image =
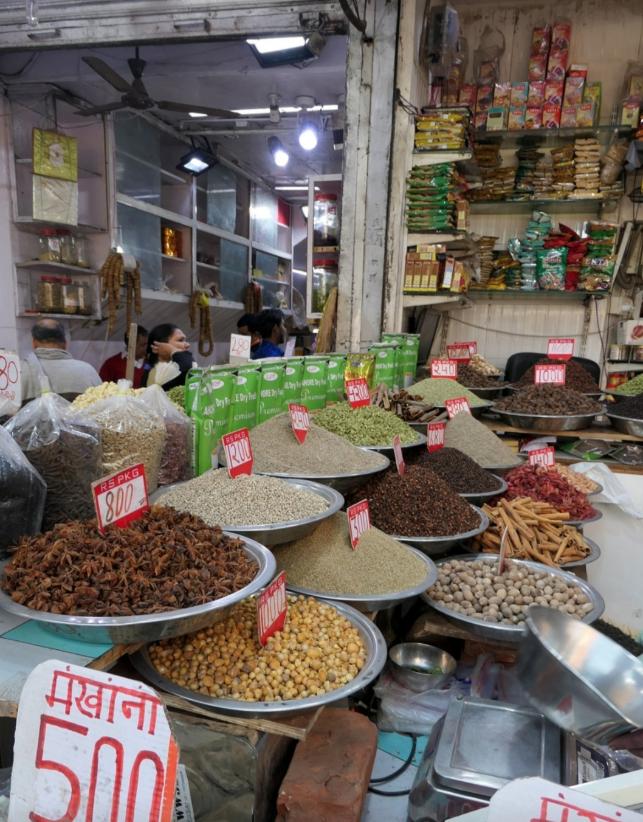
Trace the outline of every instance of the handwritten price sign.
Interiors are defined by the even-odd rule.
[[[546,447],[538,449],[529,450],[529,465],[539,465],[547,467],[554,465],[554,447]]]
[[[403,476],[405,472],[405,464],[403,456],[402,447],[401,442],[400,435],[395,435],[393,439],[393,447],[397,471],[400,476]]]
[[[14,413],[20,408],[22,397],[20,361],[16,353],[5,351],[0,351],[0,408],[1,410],[6,402],[8,406],[14,407],[6,413]]]
[[[444,422],[430,422],[427,426],[427,448],[429,452],[434,452],[444,447],[446,423]]]
[[[230,335],[230,352],[229,359],[231,363],[237,362],[239,361],[246,362],[250,359],[251,349],[251,337],[234,333]]]
[[[445,400],[445,405],[449,419],[451,419],[459,413],[471,413],[469,403],[465,397],[460,397],[456,398]]]
[[[458,365],[456,360],[452,359],[434,359],[431,363],[431,378],[440,378],[457,379],[457,373]]]
[[[243,428],[236,431],[223,435],[221,441],[225,451],[228,474],[232,478],[245,474],[251,474],[253,466],[253,457],[248,428]]]
[[[534,385],[565,385],[566,371],[566,365],[562,364],[543,364],[534,366]]]
[[[367,380],[363,378],[358,379],[346,380],[345,385],[346,393],[349,404],[354,408],[370,405],[370,398]]]
[[[575,344],[575,338],[549,338],[547,352],[547,356],[551,359],[569,360],[573,355]]]
[[[172,822],[178,753],[161,701],[151,688],[133,680],[49,659],[35,668],[28,677],[20,697],[14,748],[15,767],[12,776],[9,813],[10,822],[54,822],[85,822],[100,820],[148,820],[156,822]]]
[[[108,526],[113,525],[124,527],[141,516],[149,509],[149,505],[144,464],[140,463],[91,483],[98,525],[101,532]]]
[[[450,359],[460,360],[468,362],[471,358],[472,354],[469,342],[459,342],[447,346],[447,352]],[[477,350],[477,343],[476,345],[476,352]]]
[[[357,547],[361,536],[371,527],[368,500],[364,499],[347,508],[347,513],[349,525],[349,532],[351,544],[354,551]]]
[[[291,403],[288,406],[293,433],[300,444],[304,443],[310,428],[310,422],[308,409],[307,406]]]
[[[257,603],[258,634],[260,643],[263,647],[272,635],[283,629],[287,613],[286,576],[285,572],[281,572],[277,578],[260,594]]]

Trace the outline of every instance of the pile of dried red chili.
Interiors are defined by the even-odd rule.
[[[590,519],[598,513],[588,502],[586,495],[576,489],[560,474],[554,469],[542,466],[532,465],[523,465],[509,472],[505,477],[508,487],[505,497],[510,499],[522,497],[529,497],[535,500],[549,503],[558,510],[569,513],[570,519],[575,520]]]

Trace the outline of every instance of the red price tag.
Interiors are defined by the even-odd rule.
[[[399,476],[403,476],[405,472],[405,464],[403,456],[402,447],[401,442],[400,435],[395,435],[393,439],[393,447],[396,465]]]
[[[245,474],[251,474],[253,466],[253,457],[248,428],[243,428],[236,431],[223,435],[221,441],[225,451],[228,474],[232,478]]]
[[[464,342],[466,343],[455,343],[447,346],[447,352],[450,359],[460,360],[468,362],[471,358],[472,354],[470,348],[470,343]]]
[[[310,420],[307,406],[291,403],[288,406],[293,433],[300,444],[303,444],[310,429]]]
[[[463,412],[466,413],[471,413],[469,403],[465,397],[460,397],[456,398],[445,400],[445,405],[449,419],[451,419],[459,413]]]
[[[452,359],[434,359],[431,363],[431,378],[442,378],[457,379],[457,371],[458,365],[456,360]]]
[[[573,355],[575,344],[575,338],[549,338],[548,343],[547,354],[548,358],[552,359],[569,360]]]
[[[370,405],[370,397],[367,380],[363,378],[346,380],[345,385],[348,402],[354,408]]]
[[[543,364],[534,366],[534,385],[565,385],[566,369],[565,364]]]
[[[149,509],[149,505],[144,464],[140,463],[91,483],[99,531],[103,532],[106,527],[112,525],[124,527],[141,516]]]
[[[258,634],[260,645],[265,646],[269,638],[284,627],[287,611],[286,582],[286,572],[281,572],[276,578],[259,596],[257,602],[257,614]]]
[[[347,513],[349,525],[349,531],[352,549],[355,550],[361,537],[371,526],[368,500],[364,499],[347,508]]]
[[[550,466],[554,465],[554,447],[543,447],[545,448],[534,449],[529,451],[529,465],[535,465]]]
[[[427,448],[429,452],[434,452],[444,447],[446,423],[444,422],[430,422],[427,426]]]
[[[178,752],[162,703],[154,691],[143,683],[112,674],[65,663],[52,658],[34,668],[27,679],[20,697],[15,736],[14,757],[19,766],[12,771],[9,819],[48,822],[52,820],[152,820],[170,822],[173,818]]]

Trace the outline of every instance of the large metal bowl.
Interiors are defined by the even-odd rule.
[[[483,638],[514,644],[519,643],[524,635],[522,626],[491,622],[458,613],[433,600],[428,591],[422,595],[422,599],[429,605],[451,621],[464,627],[474,634]],[[604,602],[599,592],[586,582],[573,574],[559,569],[555,569],[537,562],[511,559],[511,562],[528,567],[534,570],[554,576],[562,577],[569,584],[576,585],[585,593],[593,605],[592,611],[585,615],[582,621],[586,623],[591,623],[600,617],[604,610]],[[439,571],[441,565],[448,561],[459,560],[466,562],[483,561],[498,563],[498,555],[469,554],[467,555],[451,557],[437,561],[436,565]]]
[[[489,401],[497,397],[502,395],[503,391],[509,386],[505,383],[498,386],[488,387],[480,387],[464,386],[469,391],[482,399]]]
[[[587,537],[583,537],[588,545],[590,550],[588,554],[581,559],[566,563],[560,566],[564,570],[578,567],[585,566],[597,560],[601,555],[601,550],[597,543]],[[498,555],[479,551],[470,543],[465,546],[467,550],[478,557],[491,556],[499,557]],[[543,563],[542,567],[546,568],[549,567]]]
[[[527,616],[524,635],[517,662],[517,675],[532,704],[558,726],[584,739],[604,744],[617,736],[643,727],[643,664],[619,645],[590,626],[556,610],[540,606],[532,606]]]
[[[606,415],[612,425],[617,431],[631,435],[636,437],[643,438],[643,420],[625,417],[609,412]]]
[[[590,427],[595,419],[603,412],[563,416],[527,414],[503,410],[493,406],[492,411],[514,427],[523,429],[527,431],[553,431],[557,432],[581,430]]]
[[[478,527],[470,531],[452,535],[433,537],[411,536],[391,535],[394,539],[412,545],[428,556],[433,556],[441,554],[445,552],[454,545],[461,541],[473,538],[486,530],[489,524],[488,516],[479,508],[472,505],[476,512],[480,518],[480,523]]]
[[[599,520],[603,517],[603,512],[598,509],[595,509],[596,511],[595,515],[589,518],[583,519],[571,519],[564,522],[564,524],[580,528],[591,523],[595,522]]]
[[[281,472],[269,472],[253,471],[257,474],[276,477],[287,480],[308,481],[328,486],[342,494],[346,494],[358,488],[374,476],[386,470],[390,465],[390,460],[384,453],[380,454],[383,463],[379,467],[375,467],[356,472],[334,475],[299,476],[294,474]]]
[[[289,580],[288,588],[294,592],[315,597],[322,600],[341,601],[363,612],[370,612],[382,610],[395,606],[405,600],[410,599],[421,594],[437,581],[437,569],[430,558],[410,545],[404,546],[426,564],[426,576],[422,582],[414,586],[397,592],[377,595],[349,595],[338,593],[327,593],[294,585]]]
[[[112,617],[62,615],[36,610],[17,604],[5,592],[0,590],[0,608],[17,616],[33,620],[47,630],[68,638],[84,642],[114,644],[135,644],[179,636],[199,630],[225,618],[232,606],[254,594],[269,583],[275,575],[276,563],[274,556],[264,546],[253,540],[242,536],[246,554],[257,562],[258,570],[255,579],[239,591],[198,606],[143,615]],[[238,537],[233,533],[226,533],[231,537]]]
[[[506,387],[509,391],[514,393],[527,388],[531,387],[534,383],[530,383],[522,385],[518,383],[513,383],[511,384],[507,384]],[[600,390],[596,391],[580,391],[580,393],[588,397],[597,399],[602,396],[607,392]]]
[[[326,604],[334,608],[351,622],[360,634],[366,650],[366,660],[362,669],[352,681],[337,689],[321,695],[285,701],[263,702],[255,702],[213,697],[183,688],[159,673],[152,663],[147,647],[130,658],[137,671],[158,689],[181,697],[193,703],[222,713],[248,717],[270,718],[312,710],[339,701],[364,688],[378,676],[385,664],[387,655],[386,643],[381,633],[370,619],[344,603],[326,601]]]
[[[403,450],[416,448],[426,444],[426,436],[419,431],[415,431],[417,438],[415,441],[408,443],[402,443],[401,446]],[[357,446],[364,450],[368,450],[393,454],[393,444],[388,445],[367,445]]]
[[[498,488],[491,491],[481,492],[460,493],[459,496],[467,500],[469,503],[477,505],[502,494],[506,491],[508,486],[505,480],[501,477],[494,474],[499,483]]]
[[[338,512],[344,506],[344,498],[339,492],[329,486],[307,480],[291,479],[283,479],[294,488],[315,493],[322,497],[327,503],[328,509],[304,519],[287,522],[255,525],[237,524],[221,524],[221,528],[255,539],[262,544],[268,546],[278,545],[303,538],[311,532],[324,520]],[[152,503],[163,505],[162,497],[177,485],[170,485],[159,489],[149,498]]]
[[[515,453],[516,461],[511,465],[503,464],[488,466],[482,466],[486,470],[491,472],[496,475],[503,476],[507,473],[515,468],[520,467],[525,462],[527,458],[525,454]]]

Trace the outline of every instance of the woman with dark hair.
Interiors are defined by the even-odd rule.
[[[143,385],[160,384],[166,391],[176,386],[184,385],[187,374],[194,365],[194,359],[192,353],[188,350],[190,345],[181,329],[170,323],[156,325],[149,333],[147,356]]]

